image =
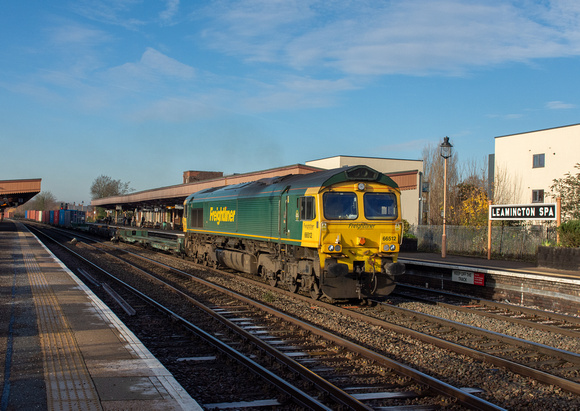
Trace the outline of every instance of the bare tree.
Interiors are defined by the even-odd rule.
[[[429,196],[427,204],[427,211],[428,215],[427,224],[433,224],[438,225],[442,224],[444,173],[444,160],[440,154],[439,145],[430,144],[424,148],[422,153],[424,164],[424,171],[426,179],[429,183]],[[447,208],[446,219],[448,223],[453,224],[455,220],[455,213],[457,196],[456,194],[459,181],[459,175],[457,166],[458,162],[458,156],[454,153],[447,161]]]
[[[475,187],[484,191],[486,191],[488,180],[488,176],[487,163],[484,158],[481,164],[474,158],[461,165],[461,179],[463,184],[469,185]]]
[[[57,209],[57,201],[55,196],[49,191],[43,191],[38,194],[30,201],[25,205],[25,209],[43,211]]]
[[[493,192],[493,200],[494,204],[517,204],[521,202],[522,194],[522,185],[521,176],[511,175],[507,172],[507,168],[501,164],[496,164],[494,173]]]
[[[121,180],[115,180],[108,176],[101,175],[95,179],[91,186],[90,190],[92,199],[96,199],[127,194],[135,190],[129,187],[130,182],[121,182]]]

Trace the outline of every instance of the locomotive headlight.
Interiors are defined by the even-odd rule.
[[[326,246],[325,247],[328,253],[329,252],[341,252],[342,250],[342,246],[339,244],[331,244]]]
[[[364,191],[366,187],[366,185],[365,184],[361,182],[362,183],[358,183],[357,188],[360,191]]]
[[[387,244],[383,245],[383,251],[387,252],[391,251],[395,251],[396,249],[396,245],[392,244],[390,245]]]

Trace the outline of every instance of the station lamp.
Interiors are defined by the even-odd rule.
[[[447,245],[446,242],[446,207],[447,179],[447,159],[452,156],[453,147],[449,141],[449,137],[446,136],[440,146],[440,154],[444,159],[444,179],[443,202],[443,221],[442,236],[441,257],[446,258]]]

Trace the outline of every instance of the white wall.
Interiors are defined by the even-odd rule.
[[[545,194],[544,202],[549,203],[556,201],[549,195],[554,179],[561,178],[570,171],[574,176],[578,170],[573,168],[575,164],[580,163],[580,124],[498,137],[495,138],[495,173],[496,179],[501,170],[505,170],[511,179],[514,189],[519,185],[519,198],[513,203],[522,204],[532,203],[532,191],[543,189]],[[533,158],[534,154],[544,154],[544,167],[533,168]]]

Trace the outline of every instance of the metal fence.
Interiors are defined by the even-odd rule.
[[[528,225],[526,226],[493,226],[491,240],[492,255],[505,258],[530,259],[535,259],[537,252],[538,246],[547,241],[556,242],[556,232],[555,227],[544,225]],[[487,256],[488,231],[487,227],[446,226],[447,252],[451,254],[482,256]],[[442,226],[428,225],[411,226],[409,232],[417,237],[419,251],[432,252],[440,252],[441,248]]]

